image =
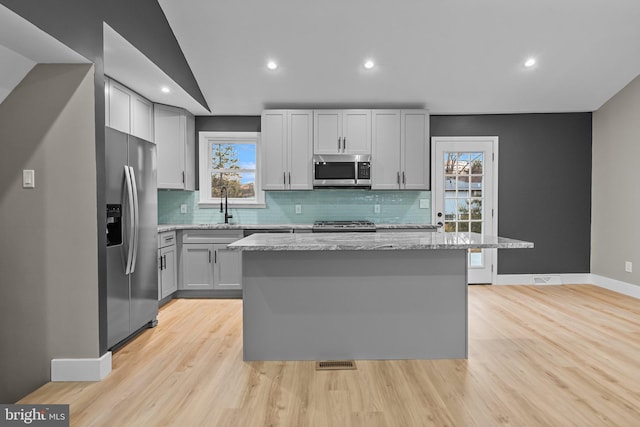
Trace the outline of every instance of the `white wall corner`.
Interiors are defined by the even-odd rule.
[[[499,275],[496,276],[496,285],[549,285],[572,284],[592,284],[592,275],[588,273],[578,273],[574,274],[521,274]]]
[[[106,377],[111,371],[112,367],[112,353],[109,351],[99,358],[67,359],[52,359],[51,364],[51,382],[76,381],[100,381]]]
[[[629,296],[640,299],[640,286],[620,281],[595,274],[592,274],[592,284],[609,290],[623,294]]]
[[[525,274],[503,275],[497,275],[495,285],[541,285],[564,284],[588,284],[600,287],[629,296],[640,299],[640,286],[620,281],[595,274],[587,273],[577,273],[575,274]]]

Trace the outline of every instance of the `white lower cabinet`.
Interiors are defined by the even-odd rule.
[[[183,231],[181,260],[182,280],[180,284],[180,290],[242,290],[242,274],[241,251],[227,250],[227,245],[242,238],[242,230],[225,230],[219,231],[206,230],[202,231]]]
[[[182,251],[182,265],[183,277],[181,289],[190,290],[198,290],[213,289],[213,273],[212,256],[213,244],[197,244],[183,244]]]
[[[214,268],[213,285],[214,289],[242,289],[242,273],[241,252],[229,250],[226,244],[214,244],[214,255],[215,263]]]
[[[175,292],[177,289],[177,269],[176,236],[176,231],[160,233],[158,237],[158,265],[159,269],[158,276],[158,300],[161,300]]]

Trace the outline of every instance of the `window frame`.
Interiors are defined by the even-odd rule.
[[[261,155],[260,132],[224,132],[202,131],[199,134],[198,154],[199,152],[199,208],[217,208],[220,204],[220,198],[212,198],[207,190],[202,190],[211,188],[211,182],[212,170],[209,155],[210,145],[213,143],[219,144],[223,143],[228,144],[255,144],[256,148],[255,189],[256,194],[255,198],[247,200],[248,199],[228,198],[228,206],[234,208],[265,208],[264,193],[262,189],[261,176]]]

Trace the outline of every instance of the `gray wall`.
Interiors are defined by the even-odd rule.
[[[0,106],[0,137],[2,154],[0,158],[0,282],[0,402],[13,402],[50,379],[50,361],[54,358],[99,358],[98,321],[96,188],[93,68],[88,65],[49,65],[35,66]],[[22,169],[35,169],[36,189],[22,189]]]
[[[640,252],[637,247],[640,240],[640,229],[637,225],[638,215],[640,211],[640,194],[637,173],[640,156],[640,76],[629,84],[594,113],[593,126],[593,180],[592,229],[592,273],[631,284],[640,285]],[[625,261],[632,261],[634,272],[628,273],[624,271]]]
[[[499,250],[498,274],[508,274],[589,273],[590,267],[591,199],[592,113],[567,113],[560,114],[469,115],[461,116],[431,116],[431,136],[499,136],[499,142],[499,204],[498,235],[536,242],[534,250]]]
[[[1,4],[20,15],[94,63],[95,138],[96,195],[98,209],[93,219],[97,223],[98,283],[100,326],[100,351],[102,355],[107,350],[106,313],[106,242],[104,184],[105,186],[104,117],[103,33],[103,21],[107,23],[186,90],[192,97],[206,107],[208,107],[161,8],[156,0],[109,0],[54,0],[46,1],[0,0]],[[93,248],[86,247],[90,252]]]

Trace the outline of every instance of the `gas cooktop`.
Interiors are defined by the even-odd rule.
[[[311,231],[318,232],[372,232],[376,232],[376,227],[373,222],[366,220],[343,220],[339,221],[315,221]]]

